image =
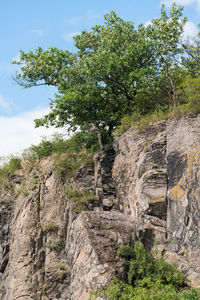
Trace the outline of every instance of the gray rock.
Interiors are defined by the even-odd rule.
[[[72,179],[65,176],[58,177],[53,168],[53,157],[45,158],[33,168],[29,168],[12,177],[9,184],[14,189],[23,191],[15,194],[9,193],[8,187],[2,188],[0,204],[0,300],[14,300],[19,299],[32,300],[81,300],[88,299],[90,291],[103,288],[115,276],[123,276],[122,261],[116,257],[116,252],[119,245],[129,243],[133,232],[144,243],[147,248],[152,249],[156,246],[160,254],[165,253],[166,260],[176,265],[191,281],[193,286],[199,286],[200,276],[200,164],[200,116],[188,117],[158,123],[140,132],[130,129],[114,142],[114,147],[97,154],[94,159],[94,169],[81,167]],[[98,199],[84,206],[85,211],[79,214],[75,202],[66,196],[66,190],[69,186],[80,191],[96,192]]]

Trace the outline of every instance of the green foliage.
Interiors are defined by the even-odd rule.
[[[113,280],[102,294],[109,300],[173,300],[198,300],[200,296],[200,290],[194,289],[182,289],[178,292],[172,285],[163,285],[160,281],[153,282],[147,278],[141,282],[141,284],[134,287],[117,279]],[[94,299],[99,295],[94,293],[90,299]]]
[[[159,106],[168,105],[177,105],[177,87],[182,82],[183,74],[188,73],[185,67],[188,48],[180,43],[186,19],[182,17],[183,7],[177,7],[174,3],[168,15],[163,5],[161,11],[161,17],[152,20],[150,24],[146,26],[141,25],[136,29],[132,22],[122,20],[113,12],[106,15],[104,24],[95,26],[89,31],[84,30],[81,34],[75,35],[74,40],[77,51],[72,53],[51,47],[45,51],[40,47],[33,52],[25,53],[20,51],[20,61],[15,63],[21,65],[21,72],[16,74],[16,81],[25,88],[41,85],[51,85],[57,87],[58,92],[50,104],[50,113],[43,117],[35,120],[36,126],[52,126],[60,127],[68,125],[70,129],[75,131],[79,128],[84,131],[90,132],[96,130],[100,148],[112,139],[111,133],[114,128],[119,125],[123,116],[135,112],[143,115],[153,111]],[[53,151],[49,143],[45,142],[42,146],[42,156]]]
[[[119,257],[125,258],[125,265],[127,269],[127,280],[128,284],[136,285],[141,284],[141,280],[144,280],[144,278],[150,278],[154,282],[160,282],[165,285],[171,285],[175,287],[173,288],[179,289],[186,285],[186,279],[176,268],[169,264],[165,262],[163,256],[159,259],[155,259],[152,254],[145,249],[142,243],[138,241],[134,241],[134,247],[127,246],[123,246],[119,248],[117,253]]]
[[[16,170],[20,169],[21,167],[21,158],[17,157],[12,157],[9,162],[8,167],[8,171],[10,174],[14,174]]]
[[[195,115],[200,113],[200,97],[198,97],[198,91],[193,90],[187,91],[187,85],[183,82],[182,93],[182,98],[185,103],[174,107],[171,106],[166,109],[152,112],[144,115],[137,114],[133,113],[133,115],[126,115],[122,118],[121,123],[114,131],[113,134],[115,136],[120,136],[130,128],[133,127],[138,130],[142,130],[155,123],[161,121],[174,118],[180,117],[186,115]],[[196,79],[197,82],[200,79]],[[193,82],[193,79],[190,80]],[[192,83],[191,86],[192,88]]]
[[[85,150],[86,151],[92,154],[98,151],[99,151],[98,142],[97,138],[94,133],[89,132],[85,131],[82,131],[75,134],[70,138],[66,139],[65,140],[63,135],[59,134],[55,134],[51,137],[48,139],[44,137],[41,142],[37,145],[33,145],[26,150],[24,151],[22,156],[24,160],[34,161],[34,160],[38,159],[40,160],[41,158],[50,156],[53,154],[74,153],[78,153]]]
[[[123,282],[118,279],[114,279],[103,291],[97,291],[91,293],[90,299],[96,299],[97,295],[103,296],[110,300],[172,300],[190,300],[188,299],[198,300],[200,296],[200,290],[194,289],[189,289],[187,286],[188,282],[185,276],[180,273],[175,267],[165,262],[163,257],[157,259],[153,257],[151,253],[146,250],[141,242],[134,240],[134,244],[133,247],[129,246],[120,246],[117,253],[119,257],[124,258],[125,273],[125,281]]]
[[[9,190],[10,193],[14,195],[15,193],[16,192],[14,187],[10,181],[10,176],[14,175],[17,170],[20,169],[21,169],[21,158],[15,156],[11,156],[8,160],[8,161],[3,164],[0,168],[0,181],[1,183],[0,192],[2,188]]]
[[[134,127],[138,130],[142,130],[146,128],[150,125],[156,122],[169,119],[170,118],[175,117],[180,114],[179,108],[184,107],[182,106],[178,106],[176,107],[170,108],[162,110],[152,112],[144,115],[138,114],[133,113],[133,115],[126,115],[122,118],[121,123],[113,132],[114,136],[119,136],[126,132],[129,128]],[[185,108],[183,113],[182,111],[182,115],[186,113],[186,109]]]
[[[46,296],[46,286],[44,284],[42,287],[42,295],[45,296]]]
[[[48,139],[44,137],[41,142],[37,145],[33,145],[26,150],[24,151],[23,156],[25,160],[32,158],[33,162],[35,159],[39,159],[39,160],[44,157],[47,157],[55,153],[57,153],[59,154],[67,152],[68,148],[68,140],[64,140],[63,136],[59,134],[55,134],[50,138]]]
[[[53,224],[48,224],[44,226],[44,230],[47,231],[56,231],[60,228],[59,227],[57,224],[51,223]]]
[[[64,264],[60,264],[55,266],[60,270],[65,271],[66,269],[66,265]]]
[[[197,77],[187,76],[185,77],[183,82],[180,86],[180,93],[185,103],[189,104],[190,107],[197,107],[199,108],[197,112],[199,113],[200,111],[200,70]]]
[[[199,31],[197,36],[194,38],[193,39],[192,43],[188,41],[189,42],[184,43],[183,47],[188,55],[184,57],[185,64],[188,69],[191,76],[194,77],[199,76],[200,66],[200,31]],[[198,25],[199,29],[200,29],[200,25]]]
[[[58,155],[54,158],[53,167],[56,172],[58,176],[65,175],[69,177],[73,177],[74,176],[76,171],[82,166],[89,167],[93,165],[93,156],[92,154],[85,151],[83,151],[79,153],[68,153],[67,156],[60,156]]]
[[[82,132],[78,132],[68,139],[64,139],[62,135],[53,135],[50,139],[45,138],[37,145],[32,145],[29,149],[25,150],[22,156],[23,158],[23,162],[25,165],[27,161],[32,163],[36,160],[40,160],[41,158],[56,154],[54,157],[53,167],[56,172],[58,176],[65,175],[69,177],[73,177],[76,171],[82,166],[89,167],[93,165],[93,153],[99,150],[97,138],[94,133],[90,133],[86,131]],[[37,175],[32,174],[33,180],[33,185],[32,189],[36,188],[39,179]]]
[[[24,196],[28,196],[28,194],[29,194],[27,189],[26,186],[26,181],[24,180],[21,185],[15,192],[16,194],[20,194],[21,192]]]
[[[7,163],[4,164],[0,169],[0,176],[5,176],[3,177],[7,176],[14,175],[15,171],[21,168],[21,158],[13,156],[12,156]]]
[[[61,239],[59,240],[53,244],[47,244],[46,247],[53,251],[57,251],[61,249],[64,245],[64,241],[65,240]]]
[[[71,187],[68,187],[66,190],[66,194],[68,198],[72,199],[75,204],[76,211],[79,213],[85,209],[87,204],[92,201],[97,200],[97,198],[94,192],[80,191],[76,190]]]
[[[148,171],[145,169],[143,169],[138,175],[139,180],[141,177],[142,179],[143,174],[144,174]]]

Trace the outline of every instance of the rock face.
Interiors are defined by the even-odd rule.
[[[12,177],[8,186],[1,189],[0,204],[0,300],[52,300],[56,299],[65,300],[85,300],[89,298],[89,291],[104,287],[112,278],[123,274],[122,261],[116,257],[117,246],[129,243],[133,232],[151,249],[156,241],[157,247],[160,252],[165,251],[166,259],[179,267],[189,278],[194,286],[198,286],[200,279],[200,250],[199,246],[200,210],[200,116],[192,118],[187,116],[178,120],[172,120],[151,126],[141,132],[131,129],[115,140],[114,147],[96,155],[94,161],[94,168],[81,168],[72,179],[61,173],[58,175],[53,166],[53,157],[44,159],[33,168],[28,168],[24,171]],[[66,193],[67,188],[85,193],[89,192],[96,193],[96,197],[81,205]]]
[[[144,235],[144,242],[150,248],[155,238],[161,250],[166,250],[166,258],[180,268],[188,277],[194,286],[198,286],[200,278],[200,250],[199,246],[200,212],[200,116],[192,118],[190,117],[185,117],[178,120],[172,120],[154,125],[139,133],[131,129],[116,141],[115,148],[117,154],[113,168],[113,177],[117,198],[120,203],[121,210],[126,214],[130,214],[134,219],[138,219],[138,224],[144,225],[143,235],[147,230],[148,238]]]

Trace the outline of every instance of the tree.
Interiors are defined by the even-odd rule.
[[[20,51],[20,61],[15,63],[21,65],[21,72],[16,74],[15,80],[22,86],[26,88],[42,85],[52,85],[57,87],[58,92],[50,104],[50,113],[42,118],[35,120],[36,126],[51,126],[61,127],[67,124],[72,131],[80,128],[84,130],[95,129],[98,135],[100,149],[111,135],[112,130],[119,124],[123,115],[135,111],[145,113],[153,109],[163,101],[169,90],[174,92],[174,85],[175,81],[172,77],[173,72],[180,66],[174,60],[183,52],[179,45],[185,19],[181,17],[183,8],[173,5],[168,17],[163,5],[161,12],[161,18],[155,19],[147,26],[140,25],[136,30],[132,22],[123,20],[113,13],[105,15],[105,23],[94,27],[88,32],[84,30],[81,34],[74,37],[77,52],[73,53],[50,47],[46,52],[40,47],[33,52],[25,53]]]
[[[199,76],[200,66],[200,31],[199,31],[195,38],[192,39],[194,40],[187,41],[184,43],[182,45],[184,49],[187,54],[187,56],[183,57],[184,63],[190,72],[190,75],[193,77],[197,77]],[[199,25],[198,24],[200,30],[200,24]]]

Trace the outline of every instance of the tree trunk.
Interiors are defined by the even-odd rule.
[[[95,124],[95,127],[97,132],[99,145],[100,146],[100,150],[103,150],[104,147],[103,143],[103,139],[101,130],[99,124]]]

